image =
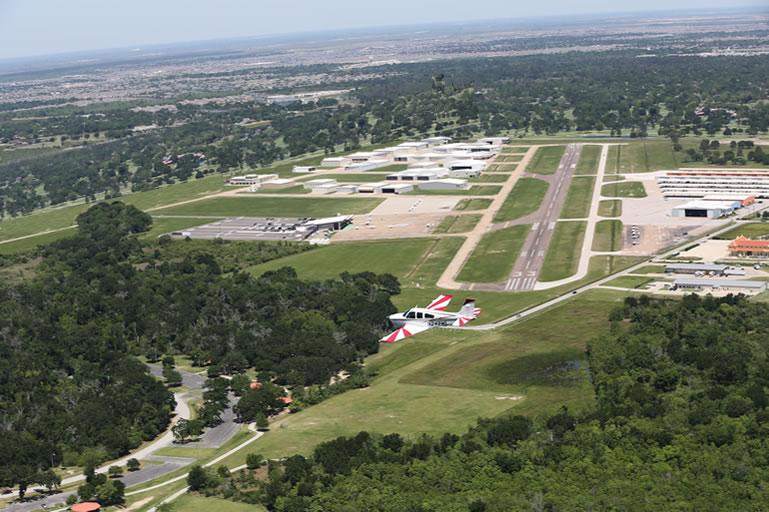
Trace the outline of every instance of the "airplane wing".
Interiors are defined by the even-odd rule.
[[[430,328],[427,324],[419,323],[407,324],[402,327],[380,339],[380,343],[393,343],[415,334],[421,332]]]
[[[428,305],[426,309],[438,311],[444,311],[449,304],[453,296],[451,295],[440,295]]]

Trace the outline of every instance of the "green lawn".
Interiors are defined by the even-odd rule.
[[[600,200],[598,210],[598,215],[604,217],[620,217],[622,214],[622,200]]]
[[[602,148],[601,146],[587,145],[582,148],[575,172],[575,175],[592,175],[597,174],[599,161]]]
[[[573,275],[577,271],[587,223],[583,221],[557,222],[538,280],[543,282],[556,281]]]
[[[183,512],[260,512],[266,510],[262,505],[253,505],[235,501],[212,497],[207,497],[186,493],[172,502],[172,510]]]
[[[621,250],[623,245],[623,223],[618,220],[603,220],[596,223],[595,233],[592,246],[592,251],[608,252]]]
[[[372,170],[372,172],[381,173],[393,173],[405,170],[408,168],[408,164],[393,164],[386,166],[377,168]]]
[[[454,206],[453,211],[474,211],[485,210],[491,205],[492,201],[491,199],[462,199]]]
[[[415,190],[405,193],[411,195],[465,195],[492,196],[498,194],[502,187],[495,185],[471,185],[468,189],[460,190],[425,190],[415,187]]]
[[[613,175],[604,175],[604,177],[603,182],[606,183],[618,181],[623,181],[626,179],[625,176],[611,174]]]
[[[560,218],[568,219],[585,218],[589,216],[595,183],[595,177],[591,176],[586,176],[580,177],[574,176],[571,181],[568,192],[561,211]]]
[[[485,234],[471,254],[457,277],[457,281],[476,283],[500,282],[507,279],[510,274],[531,227],[530,225],[518,225]]]
[[[467,180],[471,183],[503,183],[507,181],[510,176],[506,174],[490,174],[486,173],[477,178],[471,178]]]
[[[384,199],[372,198],[286,198],[264,197],[220,197],[157,210],[155,214],[174,215],[249,216],[302,217],[319,217],[332,216],[338,213],[347,214],[356,214],[367,213],[381,203]]]
[[[177,446],[160,448],[160,449],[152,453],[158,456],[179,457],[194,458],[198,459],[208,457],[214,454],[218,450],[215,448],[194,448],[195,442],[191,442],[184,446]]]
[[[665,267],[662,265],[647,265],[636,270],[633,274],[648,274],[655,273],[661,274],[665,273]]]
[[[481,214],[469,214],[465,215],[452,215],[445,217],[441,223],[437,226],[433,232],[435,234],[439,234],[448,233],[452,234],[469,232],[475,227],[481,218]]]
[[[746,238],[753,239],[769,235],[769,223],[756,222],[758,223],[741,223],[732,229],[721,234],[714,238],[722,240],[732,240],[740,236],[745,236]],[[2,247],[0,244],[0,251]]]
[[[501,152],[503,155],[516,154],[524,154],[528,151],[528,147],[508,147],[506,146],[502,148]]]
[[[493,222],[503,222],[517,219],[534,212],[539,208],[550,185],[545,181],[534,178],[520,178],[511,191],[494,218]]]
[[[260,194],[309,194],[313,191],[309,189],[305,189],[303,185],[300,184],[292,186],[276,189],[262,189],[251,192],[247,191],[239,192],[239,194],[247,195]]]
[[[533,158],[530,165],[527,169],[527,172],[539,174],[554,174],[556,171],[565,151],[565,146],[545,146],[537,149],[536,153]]]
[[[604,284],[607,286],[611,286],[623,288],[629,288],[631,289],[640,288],[645,285],[654,280],[654,278],[642,276],[626,275],[628,276],[621,276],[610,281]]]
[[[515,163],[521,161],[525,155],[525,153],[521,153],[519,154],[504,154],[496,157],[495,162],[510,163]]]
[[[621,181],[606,184],[602,186],[601,195],[607,197],[641,198],[648,197],[643,183],[639,182],[627,182]]]
[[[699,139],[682,139],[681,143],[683,147],[682,152],[674,152],[670,140],[648,140],[630,141],[627,145],[617,146],[611,146],[609,150],[606,170],[607,174],[624,174],[655,171],[659,170],[676,169],[683,167],[715,167],[707,162],[684,162],[683,158],[687,148],[697,148],[699,144]],[[748,162],[747,166],[754,166],[755,162]]]
[[[604,290],[590,291],[527,321],[498,330],[477,332],[446,329],[434,329],[395,344],[381,346],[379,353],[367,358],[366,367],[374,375],[369,388],[344,393],[298,413],[280,419],[283,428],[271,428],[252,450],[245,450],[223,461],[230,466],[242,464],[248,451],[257,451],[267,457],[289,456],[295,453],[309,454],[316,444],[344,435],[352,435],[362,430],[383,433],[398,432],[412,440],[423,434],[439,435],[445,432],[461,433],[479,417],[493,417],[508,413],[519,413],[534,416],[568,405],[576,408],[594,398],[585,370],[574,368],[574,363],[583,361],[586,342],[609,328],[608,315],[620,303],[626,294]]]
[[[506,163],[500,162],[489,165],[488,170],[489,172],[504,173],[511,173],[515,171],[518,167],[516,163]]]

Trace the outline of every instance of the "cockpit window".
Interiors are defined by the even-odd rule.
[[[434,315],[433,314],[425,313],[424,316],[426,319],[433,319],[434,317]]]
[[[405,314],[404,312],[404,317],[410,319],[414,319],[416,315],[415,316],[415,312],[408,310]]]

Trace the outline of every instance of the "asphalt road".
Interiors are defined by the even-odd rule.
[[[518,257],[509,279],[505,285],[505,291],[521,291],[534,289],[539,274],[557,222],[582,148],[582,144],[569,144],[566,149],[555,175],[555,179],[550,181],[550,185],[541,207]]]

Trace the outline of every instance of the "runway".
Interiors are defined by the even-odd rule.
[[[511,274],[503,289],[507,291],[533,290],[539,274],[557,222],[569,188],[582,148],[582,144],[569,144],[566,149],[556,172],[550,182],[550,186],[541,207],[533,216],[532,228],[517,259]]]

